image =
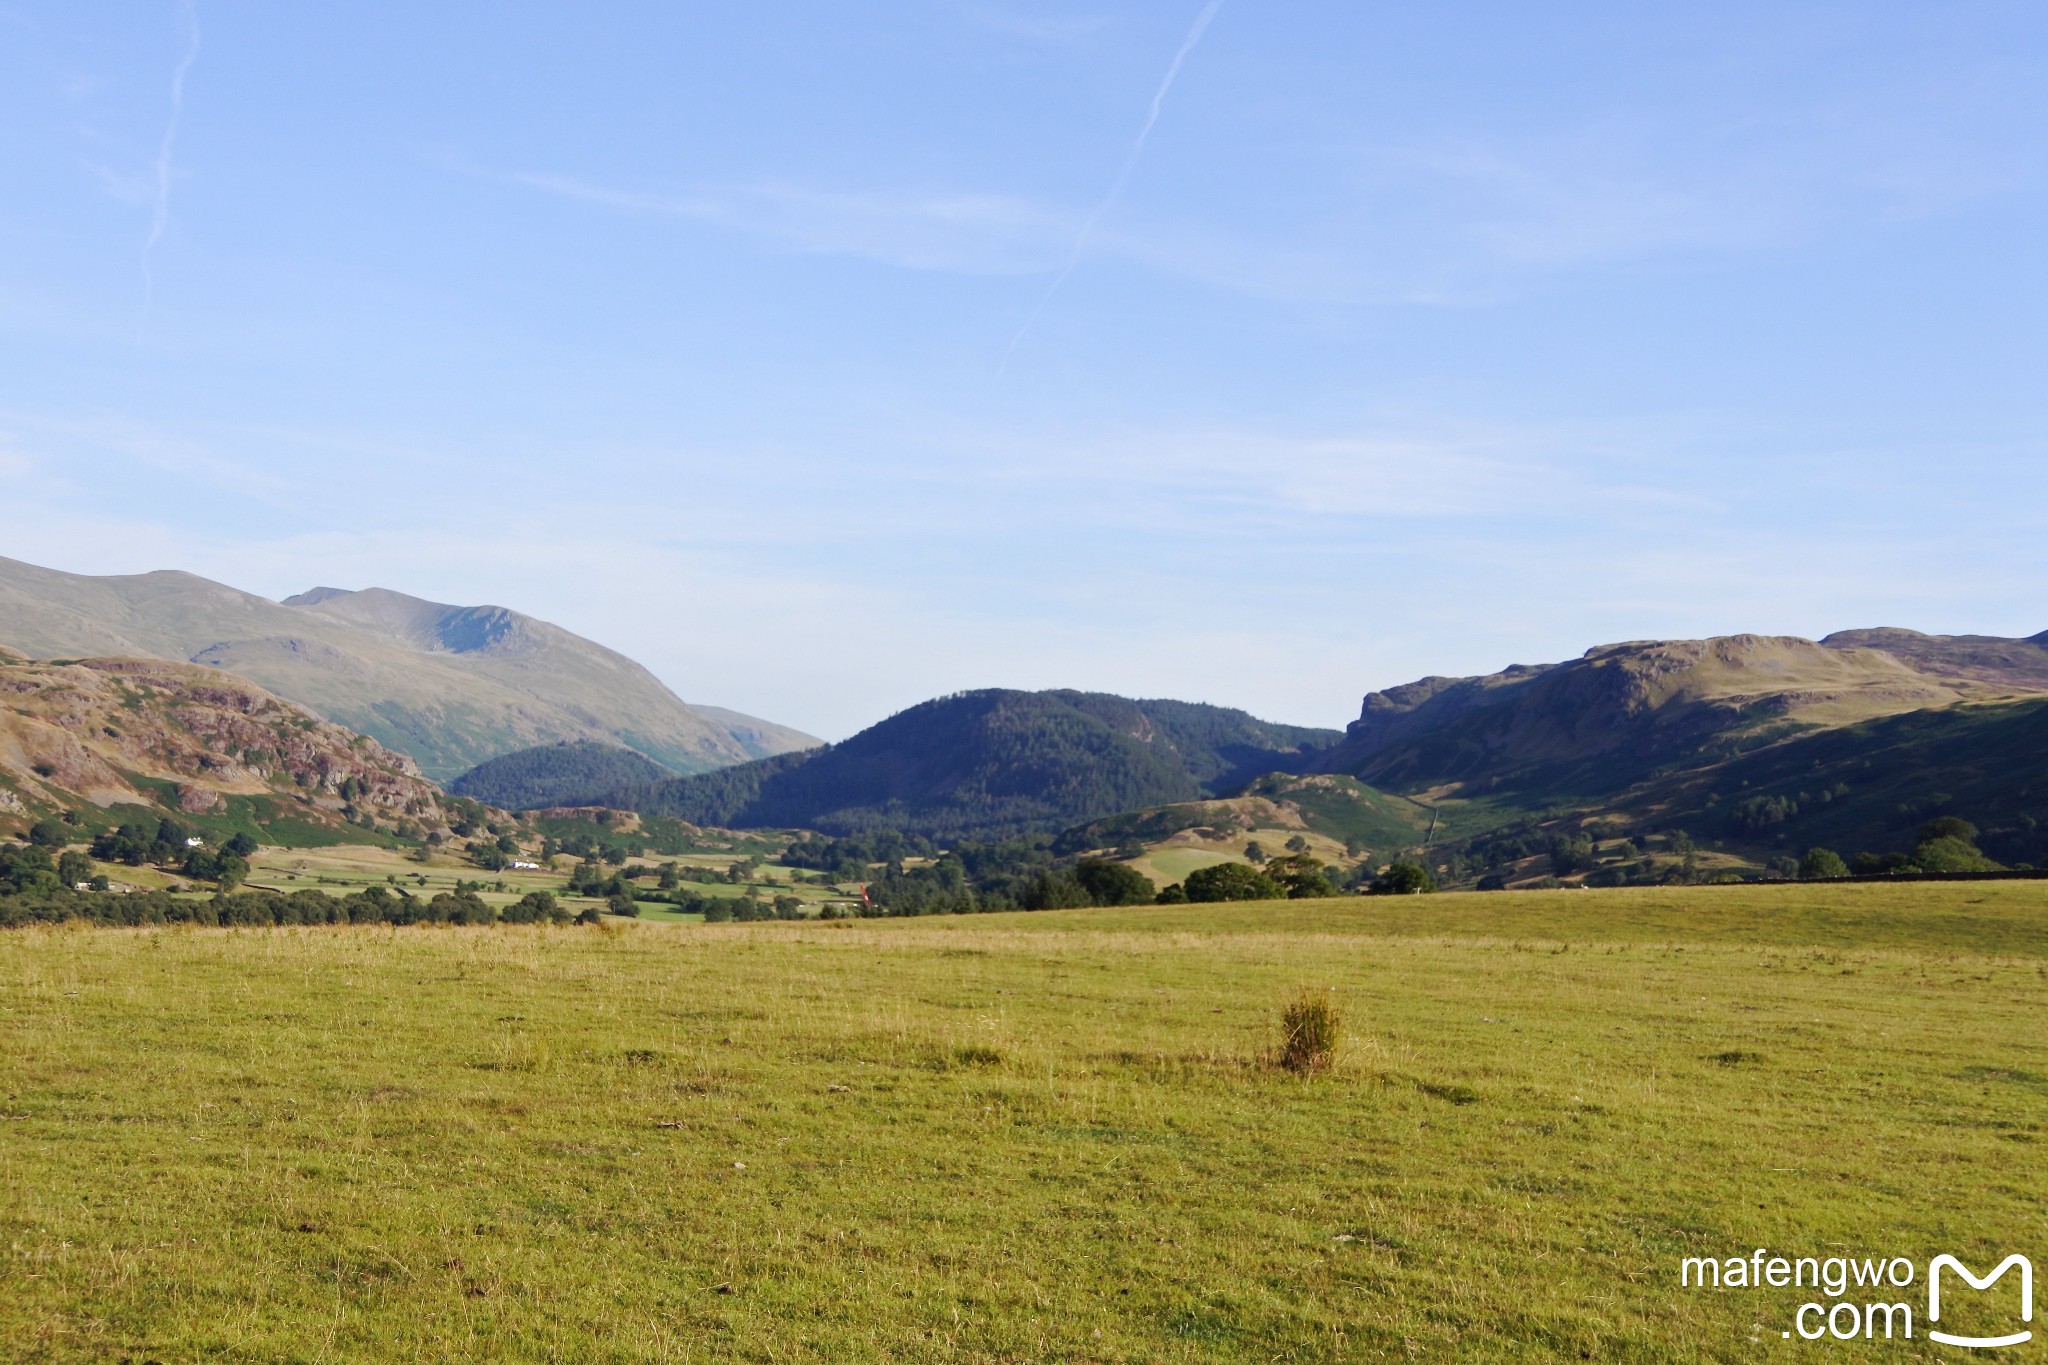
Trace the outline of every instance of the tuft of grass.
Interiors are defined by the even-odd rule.
[[[1283,1008],[1281,1013],[1282,1041],[1276,1062],[1283,1068],[1301,1075],[1311,1075],[1327,1070],[1333,1065],[1338,1048],[1342,1021],[1341,1012],[1330,991],[1302,988],[1295,999]]]
[[[1413,1082],[1416,1089],[1423,1094],[1458,1105],[1477,1103],[1480,1097],[1478,1091],[1463,1085],[1434,1082],[1418,1079]]]

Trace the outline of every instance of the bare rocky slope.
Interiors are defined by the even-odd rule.
[[[353,592],[322,587],[280,603],[176,570],[125,576],[79,576],[0,558],[0,642],[34,657],[149,656],[222,668],[415,759],[428,776],[443,782],[498,754],[564,740],[595,740],[628,747],[677,772],[700,772],[815,745],[808,735],[737,713],[687,705],[637,662],[565,630],[503,607],[451,607],[379,588]]]
[[[94,807],[104,810],[132,805],[200,818],[233,816],[259,834],[275,823],[277,842],[322,827],[340,831],[352,822],[412,823],[422,832],[443,826],[442,795],[409,758],[308,712],[240,678],[203,666],[155,659],[101,658],[61,662],[37,661],[0,648],[0,827],[22,827],[42,816]]]

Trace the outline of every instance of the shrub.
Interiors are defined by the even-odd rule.
[[[1138,905],[1153,902],[1157,890],[1151,880],[1135,869],[1122,864],[1099,858],[1087,858],[1080,861],[1074,869],[1074,876],[1098,906]]]
[[[1286,1005],[1281,1012],[1282,1040],[1277,1060],[1280,1066],[1297,1074],[1308,1075],[1327,1070],[1333,1064],[1338,1046],[1342,1019],[1340,1010],[1329,992],[1303,988],[1295,1000]]]
[[[428,902],[425,915],[419,917],[424,921],[464,925],[493,923],[499,919],[499,913],[495,907],[484,901],[472,890],[438,893]]]
[[[1402,861],[1393,863],[1369,886],[1368,895],[1418,894],[1435,892],[1438,888],[1434,878],[1428,870],[1419,863]]]
[[[514,904],[505,908],[500,914],[503,920],[510,923],[525,923],[560,922],[567,919],[567,915],[550,892],[543,890],[528,893]]]
[[[1284,897],[1285,891],[1277,882],[1247,865],[1231,862],[1198,869],[1186,876],[1183,886],[1188,900],[1194,902],[1211,902],[1279,899]]]
[[[1817,847],[1809,850],[1799,862],[1799,877],[1810,880],[1846,877],[1850,874],[1850,869],[1841,857],[1831,850]]]
[[[2001,865],[1985,857],[1975,845],[1955,836],[1941,836],[1924,840],[1916,847],[1911,861],[1919,870],[1935,872],[1971,872],[1999,870]]]
[[[1095,904],[1094,898],[1073,870],[1063,869],[1038,873],[1025,888],[1020,899],[1024,910],[1038,910],[1089,907]]]
[[[1337,891],[1325,874],[1321,861],[1302,852],[1268,860],[1262,873],[1283,888],[1288,897],[1296,899],[1333,896]]]
[[[1942,839],[1954,839],[1966,844],[1975,844],[1979,834],[1977,827],[1965,820],[1952,816],[1940,816],[1925,822],[1919,829],[1917,837],[1920,842]]]

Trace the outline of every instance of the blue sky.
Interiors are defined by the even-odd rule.
[[[517,606],[643,659],[681,693],[838,737],[923,697],[971,686],[1074,686],[1233,704],[1285,721],[1342,725],[1371,687],[1569,656],[1607,640],[1883,625],[2021,635],[2045,628],[2048,10],[2035,3],[1508,4],[891,2],[296,5],[0,2],[0,553],[85,573],[182,567],[276,597],[320,583]]]

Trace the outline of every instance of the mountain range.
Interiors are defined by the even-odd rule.
[[[1171,844],[1193,856],[1240,856],[1245,835],[1308,838],[1358,857],[1426,850],[1454,872],[1529,857],[1548,840],[1706,848],[1738,866],[1773,865],[1816,843],[1896,852],[1930,816],[1952,816],[1979,829],[1984,851],[2008,863],[2048,860],[2048,631],[2025,639],[1864,628],[1813,639],[1757,635],[1619,642],[1569,660],[1465,677],[1432,677],[1369,693],[1346,731],[1276,724],[1221,706],[1076,691],[977,690],[925,701],[834,745],[723,709],[688,706],[629,658],[504,607],[452,607],[385,590],[314,589],[279,603],[181,572],[90,578],[0,559],[0,639],[6,680],[0,702],[0,814],[14,824],[85,802],[200,813],[261,797],[280,818],[432,823],[437,780],[458,796],[514,810],[589,804],[731,828],[807,828],[838,836],[888,828],[943,842],[1045,834],[1066,851]],[[311,751],[281,742],[325,725]]]
[[[1827,838],[1856,851],[1911,844],[1911,828],[1934,813],[1966,816],[1985,830],[1986,849],[2012,860],[2048,860],[2048,785],[2033,778],[2048,761],[2048,637],[1940,636],[1886,628],[1843,632],[1821,640],[1753,635],[1613,644],[1561,663],[1517,666],[1478,677],[1435,677],[1369,694],[1345,733],[1275,725],[1226,709],[1074,692],[975,691],[915,706],[839,744],[693,776],[598,789],[579,777],[576,800],[736,827],[805,827],[841,834],[885,826],[940,839],[1058,831],[1063,849],[1169,842],[1194,829],[1221,849],[1233,829],[1294,828],[1352,847],[1499,851],[1505,829],[1526,844],[1565,834],[1683,833],[1751,865]],[[569,795],[543,780],[535,794]]]
[[[630,749],[677,773],[699,772],[815,745],[819,741],[794,730],[720,708],[686,704],[643,667],[623,655],[543,621],[498,606],[463,607],[434,603],[377,587],[361,591],[318,588],[278,602],[176,570],[117,576],[77,576],[0,557],[0,643],[37,658],[149,657],[201,664],[235,674],[414,759],[427,776],[444,783],[486,760],[525,747],[565,740],[597,740]]]

